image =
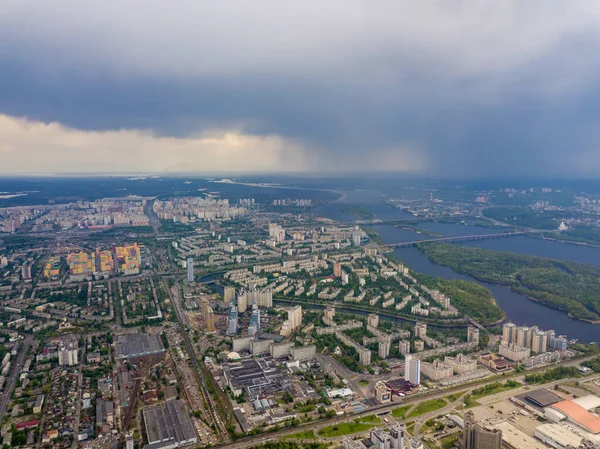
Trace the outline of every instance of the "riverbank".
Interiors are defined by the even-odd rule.
[[[449,267],[458,273],[470,276],[481,281],[509,286],[515,292],[546,306],[563,312],[575,319],[595,324],[600,323],[600,268],[590,265],[511,253],[499,252],[443,243],[425,243],[418,246],[419,250],[433,263]]]

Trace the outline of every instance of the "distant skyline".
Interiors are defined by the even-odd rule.
[[[422,2],[337,0],[284,3],[272,0],[171,2],[147,0],[89,2],[21,0],[5,2],[0,20],[0,60],[0,175],[92,173],[305,173],[310,174],[391,171],[417,175],[463,178],[515,176],[597,178],[600,173],[600,53],[600,2],[588,0],[476,1],[443,0]]]

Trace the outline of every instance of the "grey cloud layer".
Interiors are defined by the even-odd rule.
[[[147,129],[159,135],[183,138],[213,129],[236,129],[252,135],[278,135],[293,143],[289,151],[301,151],[319,169],[362,169],[365,157],[382,160],[372,168],[421,168],[443,174],[506,173],[595,174],[600,167],[598,143],[598,77],[600,69],[600,5],[595,1],[484,1],[379,2],[334,0],[327,2],[226,1],[208,2],[109,1],[105,2],[8,2],[0,16],[0,50],[3,81],[0,85],[0,112],[86,130]],[[403,164],[395,159],[418,158],[417,164]]]

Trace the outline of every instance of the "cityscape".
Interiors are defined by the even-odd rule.
[[[215,190],[197,197],[99,199],[38,206],[8,206],[0,209],[6,232],[2,234],[0,304],[2,440],[8,447],[162,448],[219,446],[248,448],[283,441],[361,449],[417,448],[594,447],[599,443],[600,350],[592,340],[569,332],[564,323],[552,330],[542,313],[524,317],[501,307],[500,299],[478,281],[435,277],[414,268],[402,257],[413,243],[424,256],[430,251],[478,251],[477,257],[493,257],[492,252],[458,241],[449,250],[427,226],[436,222],[470,237],[474,231],[463,220],[486,221],[476,235],[484,239],[504,232],[510,238],[568,245],[539,237],[537,228],[501,223],[481,209],[481,192],[461,201],[440,200],[423,191],[423,200],[407,204],[386,198],[376,200],[395,218],[379,219],[373,205],[321,200],[319,191],[296,199],[250,198],[242,188],[239,197],[229,192],[224,199]],[[556,217],[556,229],[576,226],[573,218]],[[578,197],[567,213],[588,216]],[[555,287],[545,287],[568,305],[570,296]],[[506,192],[485,192],[486,204]],[[114,220],[125,211],[134,211],[134,217]],[[550,311],[541,300],[522,299]],[[529,210],[543,213],[535,201]],[[577,264],[564,269],[585,270]],[[397,238],[409,245],[396,247]],[[579,327],[593,325],[581,319]]]
[[[330,0],[326,2],[111,0],[7,0],[0,11],[0,449],[600,449],[600,153],[598,146],[600,52],[600,3],[589,0],[396,1]]]

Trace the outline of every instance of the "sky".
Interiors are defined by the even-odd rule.
[[[0,175],[97,172],[291,173],[400,172],[452,177],[520,176],[598,177],[600,170],[600,5],[597,0],[476,0],[404,1],[342,0],[287,2],[272,0],[235,1],[133,0],[123,1],[4,0],[0,20]]]

